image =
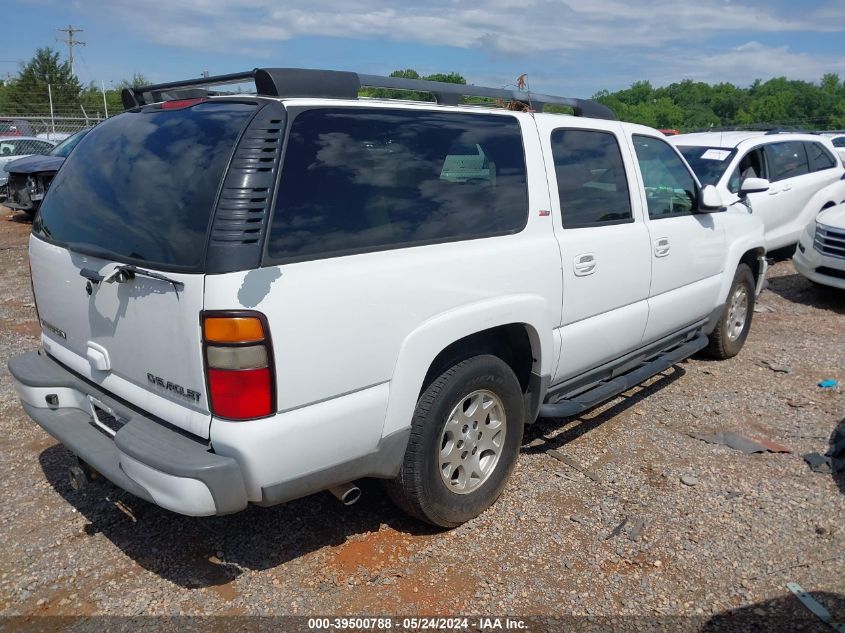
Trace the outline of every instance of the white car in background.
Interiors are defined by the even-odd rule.
[[[829,138],[840,157],[841,161],[845,164],[845,131],[839,131],[837,132],[827,132],[822,135]]]
[[[669,141],[679,149],[702,183],[715,185],[727,205],[742,203],[763,221],[766,233],[766,247],[769,251],[794,245],[809,222],[822,210],[845,201],[845,169],[829,138],[813,134],[754,131],[732,131],[684,134],[670,137]]]
[[[35,154],[48,154],[55,146],[57,142],[34,137],[18,136],[0,137],[0,187],[5,187],[8,179],[8,173],[2,169],[8,163],[23,157]]]
[[[845,203],[825,210],[809,223],[802,235],[793,258],[793,264],[798,272],[813,282],[845,290]]]

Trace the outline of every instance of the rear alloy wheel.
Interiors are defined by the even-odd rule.
[[[388,492],[399,507],[415,517],[441,527],[454,527],[478,515],[495,502],[501,493],[515,464],[522,437],[524,418],[520,384],[510,367],[496,356],[481,355],[457,363],[430,383],[419,398],[412,422],[411,434],[399,476],[388,483]]]
[[[479,488],[493,473],[503,451],[507,430],[507,418],[500,398],[490,390],[481,390],[472,393],[455,405],[449,416],[441,434],[439,456],[441,478],[448,488],[457,494],[468,494]]]
[[[753,310],[755,302],[755,280],[750,268],[745,264],[739,264],[724,307],[716,328],[710,336],[710,340],[706,350],[708,354],[717,359],[726,359],[737,355],[742,348],[748,335],[753,317]]]

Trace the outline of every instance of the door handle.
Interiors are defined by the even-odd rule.
[[[575,276],[585,276],[594,273],[596,269],[596,260],[593,254],[587,253],[589,254],[582,254],[575,257],[573,261],[574,269]]]
[[[768,191],[768,195],[773,196],[773,195],[777,195],[780,191],[775,189],[770,188]]]
[[[654,253],[656,257],[664,257],[668,255],[670,251],[670,243],[669,238],[663,237],[655,240],[654,245]]]
[[[792,189],[792,185],[790,184],[786,184],[782,189],[782,191],[789,191]]]

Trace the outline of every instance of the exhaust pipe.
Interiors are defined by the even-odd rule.
[[[328,491],[332,493],[343,505],[350,506],[356,503],[361,498],[361,491],[359,487],[352,483],[348,483],[328,488]]]

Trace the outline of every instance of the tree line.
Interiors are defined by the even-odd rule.
[[[778,77],[765,81],[757,80],[747,87],[740,87],[726,82],[715,84],[687,80],[656,88],[647,81],[637,81],[628,88],[614,92],[603,90],[591,97],[610,108],[620,120],[683,131],[737,127],[779,127],[811,130],[828,129],[845,129],[845,83],[836,73],[824,74],[818,83]],[[102,88],[93,83],[84,87],[55,50],[47,47],[38,49],[32,59],[22,66],[16,78],[0,83],[0,114],[49,115],[48,83],[51,87],[54,112],[93,115],[104,111]],[[429,93],[381,88],[362,88],[361,96],[433,101],[434,97]],[[137,74],[104,92],[109,114],[121,111],[120,89],[150,83],[141,75]],[[413,69],[395,70],[390,76],[465,84],[467,80],[457,72],[439,73],[423,76]],[[465,103],[482,103],[489,100],[465,97]],[[566,112],[565,108],[547,106],[547,110]]]
[[[82,85],[67,62],[61,62],[59,52],[48,47],[38,49],[32,59],[22,65],[16,77],[0,82],[0,115],[50,115],[50,98],[56,116],[104,116],[106,109],[110,115],[122,111],[123,107],[120,95],[122,88],[149,83],[143,75],[137,73],[130,78],[122,80],[117,86],[105,90],[105,105],[102,87],[92,82],[86,86]]]

